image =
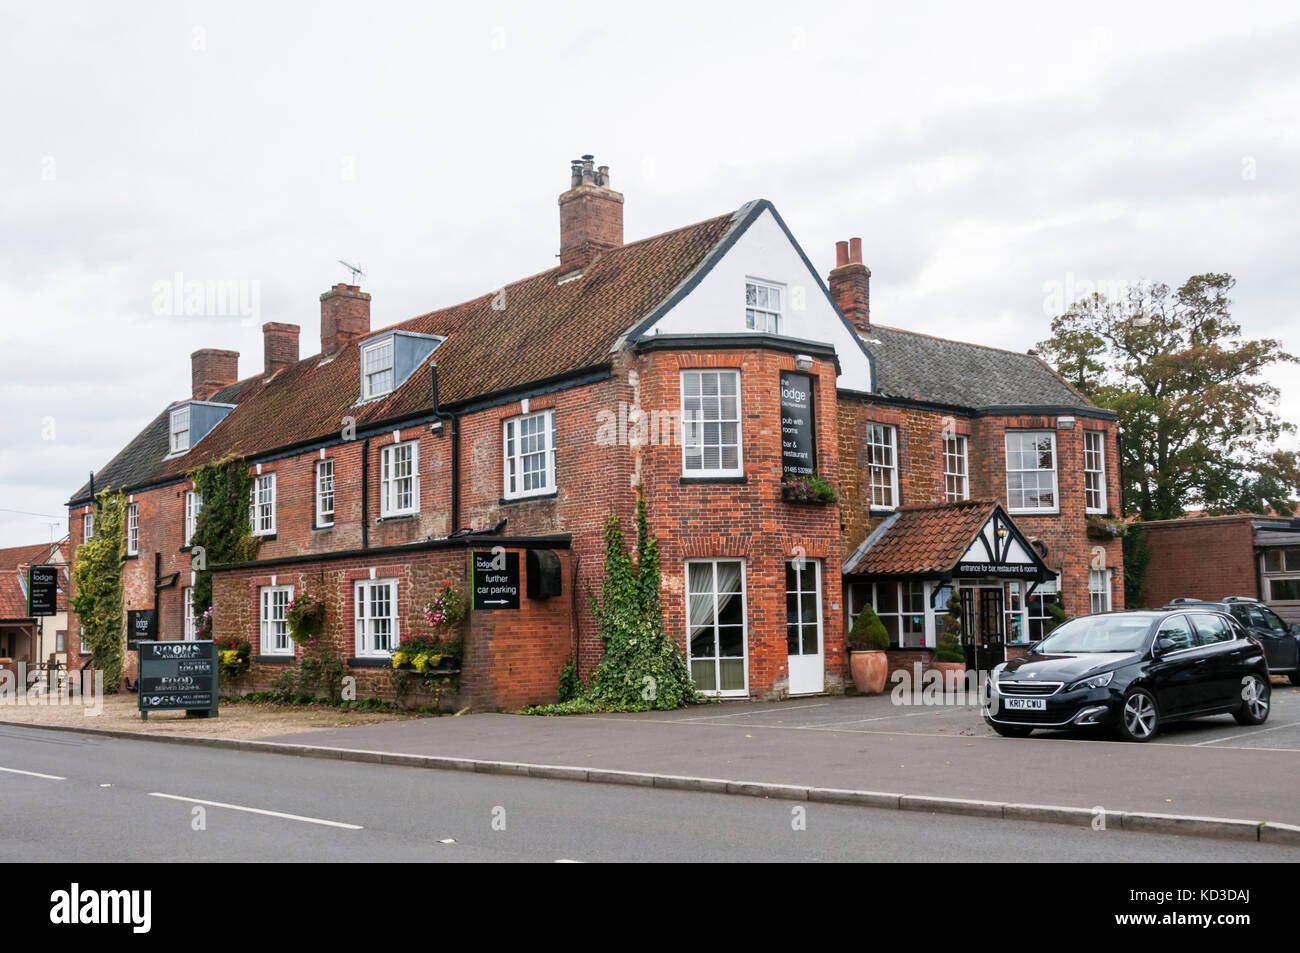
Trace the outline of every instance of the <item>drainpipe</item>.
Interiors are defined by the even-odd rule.
[[[455,534],[459,526],[459,435],[458,416],[453,413],[439,411],[439,396],[438,371],[436,362],[431,362],[430,371],[433,414],[439,419],[448,421],[450,428],[451,450],[451,496],[449,536]]]
[[[369,438],[363,439],[362,454],[361,481],[361,549],[368,549],[368,514],[369,508],[368,504],[369,490]]]

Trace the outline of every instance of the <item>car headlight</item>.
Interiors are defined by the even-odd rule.
[[[1107,686],[1113,678],[1114,672],[1110,671],[1097,675],[1088,677],[1071,684],[1066,691],[1071,691],[1083,689],[1094,689]]]

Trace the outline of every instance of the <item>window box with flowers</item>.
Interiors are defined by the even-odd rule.
[[[218,662],[219,672],[222,677],[235,680],[249,671],[252,651],[251,643],[232,636],[223,639],[216,640],[215,644],[218,655]]]
[[[1086,531],[1088,538],[1106,540],[1125,537],[1128,528],[1125,523],[1094,514],[1087,517]]]
[[[451,685],[453,677],[459,674],[463,646],[460,625],[466,615],[464,594],[448,580],[443,580],[433,599],[425,606],[424,615],[430,631],[410,634],[401,639],[391,659],[396,689],[403,695],[416,682],[436,697]]]
[[[838,498],[837,490],[828,482],[814,473],[802,476],[785,476],[782,480],[782,501],[788,503],[811,505],[828,505],[836,502]]]

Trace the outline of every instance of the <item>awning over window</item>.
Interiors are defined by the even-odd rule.
[[[843,567],[843,576],[857,578],[881,577],[944,578],[978,578],[989,577],[1044,582],[1056,577],[999,504],[985,501],[966,501],[957,503],[901,507],[878,526],[846,560]]]

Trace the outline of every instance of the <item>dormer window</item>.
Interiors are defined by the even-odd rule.
[[[394,389],[394,342],[391,336],[364,347],[362,351],[362,400],[368,400],[389,393]]]
[[[187,451],[190,447],[190,409],[188,405],[172,411],[170,421],[170,452],[175,453]]]
[[[746,328],[772,334],[779,334],[782,302],[782,289],[777,286],[756,281],[746,281]]]

